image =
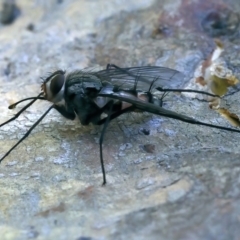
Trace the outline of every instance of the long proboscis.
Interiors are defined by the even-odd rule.
[[[99,94],[98,96],[111,98],[130,103],[138,109],[144,111],[145,111],[162,116],[178,120],[192,124],[201,125],[205,126],[219,129],[233,132],[237,132],[240,133],[240,130],[239,130],[232,128],[221,126],[211,124],[199,121],[193,118],[187,116],[183,114],[180,114],[170,110],[165,109],[161,107],[154,105],[150,103],[144,102],[135,97],[129,98],[119,95],[121,94],[114,93],[116,94]]]
[[[28,136],[32,131],[41,121],[49,112],[54,106],[53,104],[40,118],[36,121],[33,125],[26,133],[12,148],[0,159],[0,164],[1,162],[1,161],[9,155],[22,141],[28,137]]]
[[[43,97],[38,96],[36,97],[31,97],[23,99],[17,102],[10,105],[9,106],[8,108],[10,109],[14,109],[19,103],[29,100],[47,100]]]
[[[0,123],[0,127],[1,127],[7,124],[12,121],[13,121],[18,118],[21,114],[23,112],[32,105],[35,101],[39,99],[42,100],[42,99],[41,95],[44,93],[40,93],[37,97],[33,97],[20,100],[20,101],[13,104],[9,106],[9,110],[10,109],[16,108],[14,107],[21,102],[28,100],[34,99],[32,101],[22,108],[19,112],[15,114],[16,115],[5,122],[1,124]]]

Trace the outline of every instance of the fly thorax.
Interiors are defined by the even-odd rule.
[[[96,76],[92,74],[85,72],[80,71],[76,71],[71,73],[66,76],[67,87],[69,90],[79,94],[93,95],[100,91],[102,87],[102,84],[100,79]]]
[[[97,77],[93,75],[88,75],[84,76],[83,74],[82,81],[82,86],[84,90],[88,89],[97,90],[95,91],[100,91],[101,87],[102,89],[102,84],[98,77]]]
[[[62,105],[65,104],[64,96],[65,86],[65,77],[64,74],[66,73],[60,70],[58,71],[57,71],[47,78],[42,85],[42,89],[44,93],[44,97],[49,101],[54,103],[58,105]]]

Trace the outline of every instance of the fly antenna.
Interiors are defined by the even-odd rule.
[[[36,121],[33,125],[26,133],[12,148],[0,159],[0,164],[1,162],[1,161],[9,155],[22,141],[28,137],[28,136],[32,131],[40,122],[49,112],[54,106],[53,104],[40,118]]]
[[[23,112],[33,104],[36,100],[41,99],[41,97],[40,96],[44,93],[40,93],[37,97],[33,97],[33,100],[24,107],[16,114],[14,114],[16,115],[5,122],[1,124],[0,123],[0,127],[4,126],[4,125],[9,123],[9,122],[13,121],[18,118],[21,114]],[[24,99],[20,101],[9,106],[9,110],[10,109],[16,108],[14,107],[20,102],[26,100],[30,100],[28,99]]]

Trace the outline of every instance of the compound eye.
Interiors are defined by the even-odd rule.
[[[51,80],[50,86],[50,90],[53,96],[57,94],[58,94],[62,87],[64,83],[64,75],[62,74],[56,74]]]

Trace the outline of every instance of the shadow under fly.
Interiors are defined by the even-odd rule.
[[[181,75],[178,71],[171,69],[162,67],[150,66],[123,68],[118,67],[110,63],[105,70],[97,71],[93,71],[81,70],[72,72],[68,74],[61,70],[55,71],[46,78],[44,78],[41,87],[41,93],[35,97],[26,98],[9,106],[9,109],[13,109],[20,103],[27,100],[33,100],[26,105],[13,117],[0,125],[0,127],[14,120],[37,100],[46,100],[53,103],[43,115],[38,119],[21,139],[6,153],[1,157],[0,162],[9,155],[11,151],[15,149],[31,132],[49,112],[51,109],[55,109],[61,114],[68,119],[73,120],[78,117],[82,125],[87,125],[91,123],[95,125],[103,125],[99,141],[100,147],[100,160],[103,177],[103,185],[106,184],[106,177],[104,165],[102,145],[105,132],[110,121],[127,112],[131,112],[135,111],[140,112],[147,112],[193,124],[202,125],[214,128],[240,133],[240,130],[232,128],[205,123],[184,115],[162,108],[162,100],[152,93],[152,88],[165,93],[170,91],[187,92],[194,92],[209,95],[215,97],[217,96],[206,92],[192,90],[167,88],[173,84]]]

